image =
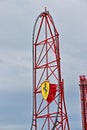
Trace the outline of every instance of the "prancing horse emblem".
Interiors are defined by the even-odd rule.
[[[45,86],[43,88],[45,92],[46,94],[47,92],[47,86],[45,82]]]

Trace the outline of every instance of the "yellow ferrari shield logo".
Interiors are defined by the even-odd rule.
[[[50,89],[50,82],[48,81],[44,81],[41,85],[41,90],[43,98],[46,100],[48,97]]]

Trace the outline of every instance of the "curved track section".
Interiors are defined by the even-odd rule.
[[[43,11],[37,18],[34,26],[33,33],[33,112],[31,130],[70,130],[68,120],[67,114],[64,97],[63,80],[61,80],[60,60],[59,39],[59,35],[54,24],[52,17],[48,11]]]

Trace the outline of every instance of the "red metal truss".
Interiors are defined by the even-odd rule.
[[[87,130],[87,79],[85,75],[81,75],[80,78],[80,91],[81,105],[82,119],[82,130]]]
[[[64,96],[64,88],[63,81],[61,78],[60,59],[59,39],[59,35],[57,30],[54,24],[52,17],[48,11],[45,11],[41,13],[36,20],[33,32],[33,116],[31,130],[70,130],[69,125],[67,113]],[[41,90],[41,85],[43,81],[49,81],[51,85],[49,95],[47,100],[44,100]],[[57,87],[53,89],[55,90],[52,90],[53,86],[55,86]],[[56,93],[53,92],[56,90]],[[45,90],[46,92],[46,87]]]

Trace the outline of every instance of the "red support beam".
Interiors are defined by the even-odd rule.
[[[81,103],[81,107],[82,121],[82,130],[87,130],[87,79],[85,75],[81,75],[80,78],[80,95]]]

